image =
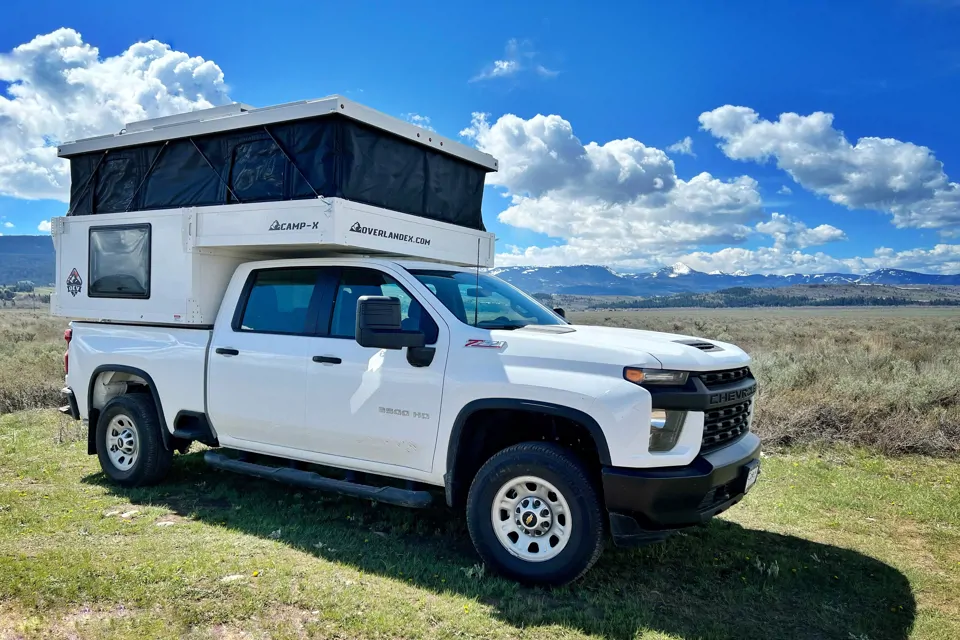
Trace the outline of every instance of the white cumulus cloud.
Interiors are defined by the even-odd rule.
[[[8,221],[6,223],[5,221],[3,227],[10,229],[10,228],[14,228],[16,226],[14,224]]]
[[[794,192],[788,186],[784,185],[778,189],[777,194],[784,195],[790,195]]]
[[[803,222],[779,213],[772,213],[769,221],[758,223],[755,228],[759,233],[771,236],[774,240],[774,248],[804,248],[847,239],[846,234],[841,230],[825,223],[811,229]]]
[[[795,273],[820,273],[835,272],[860,274],[883,268],[898,268],[928,273],[951,274],[960,272],[960,245],[939,244],[931,249],[913,249],[898,252],[888,248],[877,248],[872,256],[845,258],[837,258],[821,252],[809,253],[780,246],[764,247],[754,250],[737,247],[730,247],[714,252],[697,251],[686,254],[664,257],[660,264],[670,264],[670,260],[681,261],[695,269],[706,272],[717,270],[728,272],[742,270],[752,273],[761,273],[785,275]]]
[[[669,191],[675,184],[674,164],[664,152],[631,139],[614,140],[601,145],[594,142],[585,145],[574,135],[571,123],[556,115],[537,115],[527,120],[508,113],[490,125],[485,114],[474,113],[470,127],[460,132],[462,136],[473,138],[480,149],[495,156],[501,162],[499,171],[488,176],[486,183],[505,187],[512,193],[538,197],[548,192],[562,194],[566,197],[595,196],[609,201],[622,202],[643,194]]]
[[[667,151],[674,153],[685,155],[696,156],[696,155],[693,151],[693,142],[691,136],[687,136],[679,141],[674,143],[667,147]]]
[[[39,223],[37,228],[39,232],[49,233],[51,230],[51,224],[50,220],[44,220]]]
[[[942,164],[928,147],[890,138],[862,137],[854,145],[834,125],[834,114],[818,112],[805,116],[794,113],[782,113],[776,121],[764,120],[756,111],[747,107],[726,105],[700,115],[701,127],[721,140],[720,148],[732,159],[763,162],[772,159],[800,185],[850,209],[868,209],[891,213],[897,227],[948,228],[960,225],[960,184],[950,181]]]
[[[500,160],[500,172],[488,175],[488,184],[502,187],[511,204],[498,217],[504,223],[561,239],[564,244],[548,247],[513,248],[497,258],[499,264],[574,264],[588,262],[622,266],[646,263],[654,253],[706,244],[739,244],[756,232],[753,225],[764,217],[757,182],[747,175],[725,181],[704,172],[685,181],[676,175],[674,163],[664,151],[630,138],[584,144],[575,134],[571,123],[557,115],[538,115],[525,119],[508,113],[492,123],[485,114],[474,114],[471,126],[460,133]]]
[[[102,58],[97,48],[83,41],[79,33],[71,29],[60,29],[36,38],[0,55],[0,83],[6,83],[6,96],[0,94],[0,194],[27,199],[68,199],[69,170],[66,162],[57,158],[57,145],[64,141],[119,131],[128,122],[209,107],[229,101],[222,71],[214,62],[172,49],[169,45],[154,40],[135,43],[117,56]]]

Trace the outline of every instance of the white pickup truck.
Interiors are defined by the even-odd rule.
[[[204,454],[210,466],[394,504],[421,508],[443,494],[449,507],[465,508],[469,532],[482,559],[500,573],[526,583],[560,585],[582,576],[599,557],[607,530],[619,545],[663,540],[672,530],[702,523],[740,501],[758,478],[760,441],[750,430],[755,383],[746,353],[731,344],[657,332],[575,325],[503,281],[470,268],[390,258],[336,257],[245,262],[235,269],[212,328],[74,321],[67,333],[66,413],[89,424],[88,449],[113,481],[130,487],[160,482],[168,472],[175,451],[185,452],[194,440],[214,448]]]

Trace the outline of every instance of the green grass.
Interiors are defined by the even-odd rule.
[[[49,411],[0,415],[0,638],[410,638],[726,638],[957,639],[960,629],[960,462],[914,456],[891,459],[848,448],[805,449],[765,458],[760,482],[744,502],[707,527],[689,530],[666,543],[640,550],[609,549],[583,581],[559,590],[528,589],[481,572],[460,515],[442,508],[414,511],[329,496],[207,470],[198,452],[176,457],[170,481],[153,489],[123,490],[106,483],[74,424]]]

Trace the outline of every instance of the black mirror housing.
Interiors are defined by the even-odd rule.
[[[562,308],[554,308],[553,310],[556,314],[562,318],[566,319],[565,310]]]
[[[360,296],[357,307],[355,339],[360,346],[381,349],[398,349],[423,347],[425,343],[425,334],[421,331],[406,331],[401,328],[401,308],[399,299],[385,296]]]

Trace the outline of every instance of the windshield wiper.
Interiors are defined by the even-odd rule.
[[[514,330],[528,326],[524,324],[493,324],[481,323],[477,325],[477,328],[492,330]]]

